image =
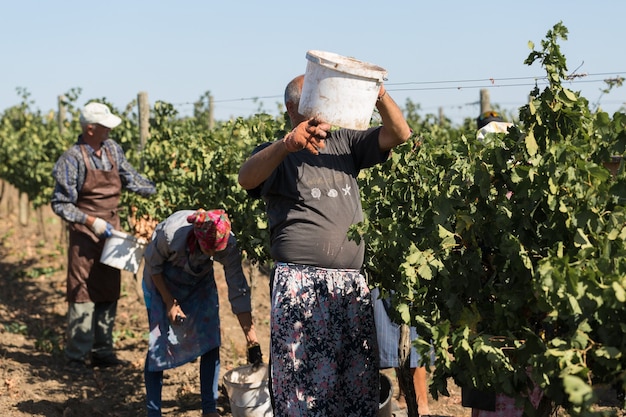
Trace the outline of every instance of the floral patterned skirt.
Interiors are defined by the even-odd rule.
[[[282,263],[278,263],[274,269],[271,309],[271,342],[272,390],[275,406],[274,417],[300,416],[315,417],[337,416],[348,417],[377,417],[379,405],[379,383],[378,352],[372,302],[367,282],[358,270],[340,270]]]

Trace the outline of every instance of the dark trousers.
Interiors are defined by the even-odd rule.
[[[203,414],[213,413],[217,411],[218,386],[219,378],[220,361],[219,356],[219,348],[215,348],[201,356],[200,365],[200,380],[202,411]],[[146,388],[146,404],[148,417],[161,417],[162,390],[163,382],[163,371],[148,371],[147,360],[144,370],[144,376]]]

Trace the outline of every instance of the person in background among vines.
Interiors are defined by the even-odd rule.
[[[521,417],[525,415],[524,409],[516,404],[516,399],[500,392],[496,392],[496,389],[482,391],[472,387],[461,387],[462,391],[462,405],[465,407],[471,407],[471,417]],[[477,140],[484,140],[489,133],[507,133],[509,128],[514,125],[509,122],[505,122],[501,116],[495,111],[490,110],[480,114],[476,119],[477,125]],[[537,408],[541,402],[543,394],[539,388],[535,385],[532,390],[526,393],[532,405]],[[492,249],[481,245],[484,254],[492,253]],[[513,191],[507,191],[506,196],[510,199],[513,194]],[[539,411],[537,415],[543,415]]]
[[[293,130],[277,141],[260,145],[240,168],[239,183],[253,197],[265,199],[271,235],[271,255],[275,262],[271,279],[271,331],[270,352],[272,396],[275,417],[308,416],[376,417],[379,409],[379,381],[378,354],[372,302],[367,282],[361,272],[364,254],[364,243],[351,240],[346,236],[350,226],[361,221],[363,216],[357,180],[360,170],[385,162],[392,148],[408,141],[411,131],[400,109],[381,84],[376,105],[384,125],[363,130],[332,129],[329,124],[316,118],[308,119],[297,112],[305,76],[299,75],[288,84],[285,91],[285,104]]]
[[[508,128],[512,126],[513,124],[509,122],[505,122],[502,118],[497,112],[491,110],[482,113],[478,116],[476,120],[477,124],[477,139],[481,140],[484,139],[485,135],[489,133],[508,133]]]
[[[242,268],[242,258],[227,215],[223,210],[199,210],[182,210],[174,213],[156,227],[150,243],[146,249],[143,282],[144,297],[147,307],[150,329],[149,345],[144,372],[146,388],[146,404],[148,417],[160,417],[163,376],[163,370],[177,367],[200,357],[200,375],[202,415],[206,417],[219,417],[216,407],[218,395],[220,330],[218,294],[214,274],[214,260],[223,264],[232,312],[237,316],[247,342],[248,362],[258,367],[262,362],[262,356],[252,318],[250,289]]]
[[[374,301],[375,322],[379,349],[379,365],[381,369],[394,368],[399,380],[400,357],[399,356],[400,326],[392,321],[388,312],[391,307],[389,298],[381,299],[379,288],[373,288],[371,293]],[[428,387],[426,367],[419,365],[420,355],[412,344],[419,337],[415,327],[410,327],[410,340],[411,344],[409,361],[411,377],[414,389],[417,408],[421,417],[428,417],[430,413],[428,398]],[[405,394],[402,390],[402,383],[399,384],[400,389],[396,398],[400,408],[407,408]]]
[[[126,363],[119,359],[113,349],[113,331],[121,285],[121,271],[99,262],[106,238],[111,235],[111,231],[120,229],[118,206],[123,188],[146,197],[156,193],[155,184],[138,173],[127,160],[121,147],[109,137],[110,131],[121,123],[121,119],[102,103],[92,102],[83,107],[80,116],[81,134],[76,142],[59,158],[52,171],[56,183],[51,200],[52,211],[69,223],[69,239],[67,285],[68,316],[65,353],[67,371],[78,372],[86,370],[87,360],[92,366],[105,367],[122,365]]]

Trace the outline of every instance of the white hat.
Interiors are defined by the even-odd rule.
[[[80,120],[81,124],[99,124],[111,129],[117,126],[122,122],[121,118],[111,113],[109,107],[101,103],[93,102],[86,105],[81,111]]]

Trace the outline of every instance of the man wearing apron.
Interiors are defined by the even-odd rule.
[[[53,173],[56,182],[51,204],[53,211],[69,223],[69,240],[67,286],[68,316],[65,353],[68,371],[84,371],[89,360],[91,365],[100,367],[117,366],[124,364],[114,353],[112,333],[121,285],[121,271],[99,262],[106,238],[111,235],[111,230],[120,228],[120,219],[117,213],[122,187],[146,197],[156,192],[154,183],[139,174],[127,161],[119,144],[108,138],[110,130],[121,123],[121,118],[111,113],[107,105],[93,102],[86,105],[81,112],[80,120],[82,132],[76,143],[61,156],[55,165]]]

